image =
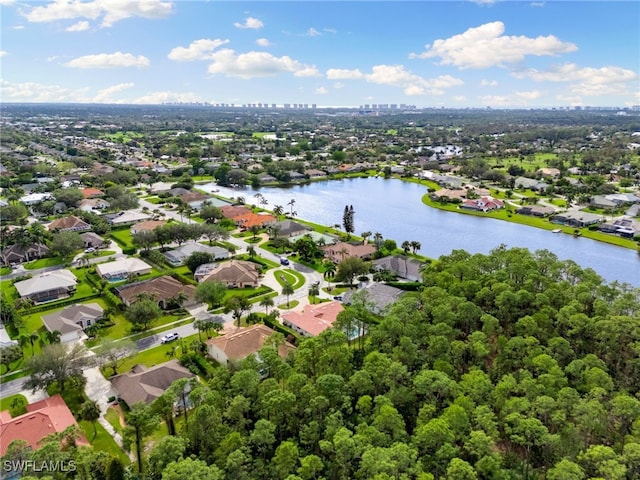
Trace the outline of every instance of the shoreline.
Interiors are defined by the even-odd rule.
[[[549,231],[560,229],[562,233],[585,238],[627,249],[636,250],[640,253],[640,243],[630,239],[626,239],[586,228],[576,228],[550,222],[547,217],[541,218],[525,216],[512,213],[507,208],[485,213],[460,209],[454,204],[442,204],[431,200],[428,192],[423,195],[421,202],[428,207],[448,212],[479,217],[485,217]],[[283,188],[321,181],[341,180],[347,178],[364,178],[375,177],[379,173],[367,173],[359,172],[355,174],[341,174],[339,178],[333,177],[318,178],[284,185],[263,185],[268,188]],[[390,179],[419,184],[430,190],[440,188],[437,184],[424,180],[391,176]],[[196,189],[198,184],[215,183],[215,178],[209,181],[201,181],[193,185]],[[319,227],[335,230],[324,224]],[[226,200],[232,200],[231,198],[215,195]],[[573,232],[578,231],[578,236]],[[306,223],[317,225],[311,222]]]

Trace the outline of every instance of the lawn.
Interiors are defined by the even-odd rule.
[[[116,432],[122,435],[124,431],[124,427],[120,424],[120,415],[118,410],[114,406],[109,406],[105,415],[105,419],[110,423]]]
[[[142,364],[148,367],[151,367],[166,362],[172,358],[166,353],[174,351],[174,347],[177,347],[176,353],[179,353],[182,348],[186,348],[190,341],[198,338],[198,334],[194,334],[194,335],[182,338],[172,344],[166,345],[160,345],[147,350],[145,350],[125,360],[119,368],[119,372],[124,372],[128,371],[137,364]],[[110,372],[112,371],[107,368]]]
[[[0,275],[6,275],[11,273],[11,268],[7,266],[3,266],[1,267],[0,268]]]
[[[2,411],[9,410],[13,401],[16,399],[21,399],[26,406],[28,403],[27,398],[20,394],[14,394],[16,395],[11,395],[11,396],[0,399],[0,411]]]
[[[129,464],[130,460],[126,453],[119,447],[113,438],[100,423],[96,422],[96,435],[94,439],[94,427],[92,423],[87,421],[80,421],[79,424],[80,428],[89,442],[95,450],[106,452],[119,459],[125,466]]]
[[[273,273],[276,279],[281,286],[288,284],[292,286],[294,290],[299,288],[303,286],[305,282],[304,276],[298,272],[290,269],[284,269]]]
[[[28,270],[32,270],[54,266],[60,265],[64,263],[65,259],[62,257],[57,256],[55,257],[49,257],[43,258],[26,263],[23,264],[24,268]]]
[[[129,248],[133,247],[132,238],[129,228],[124,228],[126,229],[112,230],[109,234],[119,245],[125,248]]]
[[[282,304],[277,306],[278,308],[282,310],[286,310],[291,309],[295,307],[299,304],[299,301],[297,300],[292,300],[288,303],[290,304],[284,303]]]

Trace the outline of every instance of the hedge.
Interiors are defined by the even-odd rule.
[[[274,322],[265,316],[263,319],[264,324],[276,331],[281,333],[287,338],[292,335],[293,340],[292,342],[295,346],[301,339],[300,335],[291,329],[285,326],[278,322]]]
[[[418,291],[424,285],[420,282],[399,282],[393,281],[395,282],[385,282],[386,285],[392,286],[402,290],[409,291]]]

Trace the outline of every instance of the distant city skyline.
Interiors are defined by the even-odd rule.
[[[79,0],[32,1],[0,0],[2,34],[0,46],[0,102],[21,102],[135,104],[198,103],[237,105],[315,105],[319,108],[376,105],[404,105],[419,108],[518,108],[631,107],[640,105],[640,2],[630,1],[508,1],[341,1],[307,2],[251,1]]]

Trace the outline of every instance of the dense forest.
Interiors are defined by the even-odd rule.
[[[629,480],[640,479],[640,292],[626,285],[607,284],[593,272],[570,261],[559,261],[551,252],[499,247],[486,256],[457,251],[432,263],[424,273],[424,289],[406,295],[380,318],[369,312],[363,296],[340,315],[338,327],[301,343],[295,355],[283,361],[271,345],[261,350],[262,366],[251,360],[234,371],[221,368],[211,382],[191,387],[191,408],[178,419],[176,433],[162,438],[148,452],[139,478],[170,480],[177,479],[433,479],[466,480],[474,479]],[[76,478],[111,478],[106,457],[84,455]],[[134,406],[134,425],[156,424],[163,418],[159,409]],[[362,339],[350,340],[343,332],[365,324],[368,334]],[[261,377],[266,363],[269,378]]]

